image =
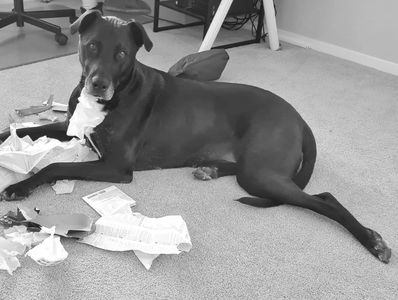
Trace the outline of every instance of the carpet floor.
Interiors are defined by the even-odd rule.
[[[178,255],[163,255],[155,260],[150,271],[146,271],[132,252],[117,253],[102,250],[67,240],[62,241],[70,256],[62,264],[52,267],[39,266],[29,258],[21,258],[22,266],[12,276],[0,271],[0,299],[287,299],[395,299],[398,294],[398,260],[395,252],[398,248],[398,131],[398,78],[387,74],[310,50],[284,44],[282,51],[272,52],[263,43],[228,50],[230,60],[222,78],[223,81],[246,83],[268,89],[288,100],[302,115],[313,129],[318,145],[318,159],[312,179],[305,191],[312,194],[329,191],[366,226],[379,232],[394,250],[390,264],[386,265],[378,261],[343,228],[335,222],[307,210],[289,206],[262,209],[246,206],[232,200],[246,194],[236,183],[235,177],[228,177],[208,182],[195,181],[189,168],[135,172],[133,183],[116,185],[138,202],[135,211],[151,217],[180,214],[187,223],[193,246],[191,252]],[[54,101],[65,102],[79,78],[80,68],[77,56],[73,55],[6,70],[0,72],[0,129],[7,125],[8,115],[14,108],[40,103],[54,93]],[[48,185],[41,186],[24,202],[0,202],[0,215],[15,209],[18,204],[40,208],[43,214],[68,213],[84,213],[94,218],[99,217],[80,197],[111,185],[97,182],[77,182],[73,194],[57,196]],[[146,24],[147,31],[155,45],[150,54],[141,49],[139,56],[140,61],[165,71],[181,57],[197,50],[200,42],[201,30],[197,28],[169,31],[154,34]]]
[[[68,41],[66,45],[60,45],[54,40],[55,34],[26,23],[24,27],[17,27],[14,23],[1,29],[0,47],[1,51],[0,60],[0,70],[14,67],[72,54],[77,52],[78,39],[78,35],[71,35],[69,31],[70,24],[68,18],[54,18],[45,20],[61,27],[64,34],[68,37]],[[78,10],[81,4],[81,0],[54,0],[49,3],[42,3],[38,0],[24,0],[25,11],[37,10],[73,8]],[[133,18],[137,21],[143,24],[152,22],[153,18],[147,15],[134,13],[126,14],[119,13],[118,16],[122,18]],[[7,12],[11,10],[13,6],[12,1],[0,0],[0,12]],[[104,10],[105,15],[117,15],[116,13]],[[81,12],[77,12],[78,17]]]

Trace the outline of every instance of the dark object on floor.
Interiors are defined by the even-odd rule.
[[[204,38],[220,3],[220,0],[189,1],[182,3],[175,0],[155,0],[154,9],[154,16],[153,31],[156,32],[173,29],[202,25],[204,26],[203,31],[203,38]],[[244,0],[239,1],[234,1],[227,15],[229,17],[237,17],[243,15],[249,16],[250,15],[258,15],[255,35],[254,39],[218,46],[212,48],[229,48],[261,42],[261,38],[264,19],[264,10],[262,0],[259,9],[252,1]],[[198,21],[185,24],[175,23],[175,25],[163,26],[159,27],[160,11],[161,6],[187,15],[198,20]]]
[[[213,81],[219,79],[229,59],[227,52],[223,49],[214,49],[211,50],[195,53],[184,57],[169,69],[168,73],[173,76],[192,79],[200,81]]]
[[[110,0],[105,3],[104,10],[111,12],[115,12],[129,14],[148,14],[152,11],[151,10],[147,3],[141,0]]]
[[[9,186],[0,195],[3,200],[17,200],[28,196],[37,186],[57,180],[72,179],[127,183],[133,180],[133,171],[147,170],[159,168],[198,167],[203,174],[197,177],[205,179],[236,175],[238,184],[251,195],[237,201],[253,206],[268,207],[286,204],[308,209],[332,219],[344,227],[373,255],[384,263],[389,263],[391,250],[378,233],[362,225],[334,196],[327,192],[311,196],[303,191],[312,174],[316,158],[316,143],[311,129],[294,108],[283,99],[269,91],[248,85],[216,82],[202,82],[175,77],[142,64],[136,60],[136,53],[143,45],[148,52],[153,46],[141,24],[101,16],[97,10],[83,14],[71,27],[71,33],[79,32],[81,41],[79,52],[83,71],[80,82],[72,93],[69,104],[69,115],[73,115],[83,88],[90,95],[104,100],[102,112],[106,113],[104,120],[87,134],[102,156],[96,161],[73,163],[53,163],[42,169],[30,178]],[[67,134],[67,122],[17,130],[19,137],[28,135],[34,140],[44,135],[64,141],[72,139]],[[9,134],[0,134],[0,140],[7,138]]]
[[[14,226],[23,225],[27,227],[29,232],[30,231],[40,231],[40,229],[38,225],[30,223],[28,219],[34,218],[35,217],[39,214],[40,210],[36,208],[32,209],[25,209],[27,208],[22,209],[18,207],[16,213],[12,211],[10,211],[6,214],[0,217],[0,226],[4,227],[5,228],[9,228]]]
[[[55,33],[55,39],[59,45],[65,45],[68,39],[66,35],[61,32],[61,27],[50,23],[41,19],[52,18],[68,17],[70,22],[73,23],[77,19],[76,14],[74,9],[66,8],[54,10],[26,11],[24,9],[24,4],[23,0],[14,0],[14,9],[10,12],[0,12],[0,29],[15,22],[18,27],[23,27],[25,22],[51,32]]]

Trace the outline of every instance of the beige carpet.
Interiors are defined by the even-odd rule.
[[[230,49],[230,61],[222,79],[226,81],[243,82],[269,89],[285,98],[297,108],[312,127],[318,142],[319,156],[313,177],[307,189],[308,193],[332,192],[361,222],[381,233],[394,251],[390,264],[384,265],[374,258],[344,229],[332,221],[307,210],[287,206],[265,209],[249,207],[232,201],[245,193],[237,185],[233,176],[210,182],[200,182],[193,179],[189,169],[136,172],[134,183],[116,185],[137,200],[135,211],[153,217],[175,214],[181,214],[188,226],[193,244],[192,252],[171,256],[159,256],[148,273],[132,252],[116,253],[101,250],[69,241],[62,241],[70,256],[65,262],[55,267],[41,267],[29,258],[21,258],[22,267],[12,276],[0,271],[0,299],[278,299],[396,299],[398,292],[398,178],[398,78],[342,60],[306,49],[285,45],[282,51],[272,52],[262,44]],[[80,67],[77,56],[73,55],[0,72],[0,128],[6,125],[8,112],[19,106],[39,103],[53,93],[56,101],[65,102],[79,78]],[[192,28],[155,34],[149,31],[155,46],[151,53],[140,52],[140,59],[151,66],[166,69],[181,57],[198,49],[201,30]],[[22,204],[39,207],[45,214],[81,212],[96,218],[96,213],[81,200],[82,196],[110,185],[96,182],[78,182],[73,194],[57,197],[48,185],[39,188]],[[0,202],[0,214],[15,209],[18,203]]]

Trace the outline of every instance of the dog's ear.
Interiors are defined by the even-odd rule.
[[[75,34],[77,31],[80,34],[90,26],[97,19],[101,18],[102,15],[100,11],[96,10],[88,10],[83,14],[70,26],[70,30],[71,34]]]
[[[131,30],[133,37],[134,40],[137,46],[140,47],[144,45],[145,49],[149,52],[152,49],[153,45],[152,41],[149,38],[144,28],[141,23],[136,22],[132,19],[128,24]]]

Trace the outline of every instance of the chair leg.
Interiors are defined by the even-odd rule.
[[[20,14],[24,12],[24,6],[23,1],[14,0],[14,8],[13,10],[16,14],[16,22],[18,27],[23,27],[24,25],[24,21],[22,15]]]
[[[56,18],[69,17],[70,21],[70,23],[72,23],[77,19],[75,11],[70,9],[64,9],[66,10],[48,11],[26,11],[25,14],[34,18],[42,19],[51,18]]]
[[[154,15],[153,28],[153,32],[158,32],[159,30],[159,9],[160,3],[159,5],[160,0],[155,0],[154,5]]]
[[[32,25],[39,27],[43,29],[54,33],[59,34],[61,33],[61,27],[48,22],[40,19],[37,19],[31,16],[26,14],[22,14],[23,18],[24,21]]]
[[[11,14],[11,16],[8,12],[8,16],[2,16],[0,13],[0,28],[2,28],[6,26],[16,22],[17,21],[17,17],[16,14]]]
[[[256,37],[255,39],[257,43],[259,43],[261,42],[262,28],[263,30],[264,20],[264,11],[263,4],[261,1],[260,9],[258,17],[258,19],[256,33]]]
[[[11,12],[0,12],[0,19],[3,19],[9,16],[13,15],[13,13]]]

